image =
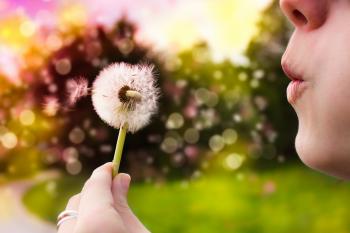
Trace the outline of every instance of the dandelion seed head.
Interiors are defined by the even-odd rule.
[[[157,112],[158,106],[159,91],[157,87],[153,72],[154,67],[147,65],[131,65],[124,63],[114,63],[102,70],[93,84],[92,91],[92,100],[95,110],[102,120],[114,128],[119,128],[122,124],[127,123],[128,125],[128,130],[133,133],[147,125],[150,121],[151,116]],[[133,91],[138,92],[141,96],[141,98],[132,98],[125,94],[129,91]]]
[[[66,87],[68,95],[68,102],[69,106],[75,105],[77,101],[83,97],[87,96],[88,94],[88,82],[85,78],[79,77],[79,78],[68,80],[66,84]]]

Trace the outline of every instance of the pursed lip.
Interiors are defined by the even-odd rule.
[[[297,73],[293,70],[292,70],[288,64],[289,63],[283,62],[282,64],[282,68],[287,77],[293,81],[296,80],[304,81],[303,77],[301,77],[303,76]]]
[[[282,68],[284,72],[291,81],[288,86],[287,91],[287,98],[289,103],[293,105],[295,104],[305,90],[307,86],[307,82],[303,79],[303,76],[291,69],[287,62],[282,62]]]

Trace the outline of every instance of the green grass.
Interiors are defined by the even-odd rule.
[[[220,174],[215,176],[207,175],[186,184],[180,181],[161,184],[149,184],[141,183],[133,184],[129,196],[129,202],[132,208],[146,226],[153,232],[172,233],[212,233],[221,232],[248,233],[293,233],[297,232],[320,233],[327,233],[331,232],[342,233],[350,232],[350,208],[348,204],[350,197],[350,185],[313,172],[303,167],[294,166],[260,173],[246,172],[239,176],[235,173]],[[29,191],[24,198],[24,202],[30,211],[44,219],[54,222],[58,212],[63,209],[69,196],[78,192],[82,185],[82,178],[64,178],[39,184]],[[275,184],[276,191],[269,194],[264,191],[271,182]]]

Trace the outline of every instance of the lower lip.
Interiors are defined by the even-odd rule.
[[[305,91],[306,85],[305,81],[301,80],[294,80],[290,82],[287,88],[287,98],[289,103],[294,105],[301,96],[304,91]]]

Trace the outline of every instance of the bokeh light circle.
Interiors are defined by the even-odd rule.
[[[15,148],[18,142],[18,138],[17,137],[14,133],[10,132],[7,132],[1,136],[1,142],[4,148],[5,147],[7,149],[11,149]]]
[[[179,113],[173,113],[171,114],[170,114],[166,123],[166,127],[169,129],[177,129],[182,127],[184,123],[184,119],[182,115]]]
[[[224,147],[225,145],[223,137],[219,135],[213,135],[209,140],[209,146],[212,151],[217,152],[221,151]]]
[[[198,130],[194,128],[190,128],[186,130],[184,134],[184,139],[187,143],[194,144],[198,142],[200,135]]]
[[[66,75],[67,74],[70,72],[72,67],[71,64],[70,60],[66,58],[65,58],[58,60],[55,64],[55,68],[58,74],[62,75]]]
[[[79,160],[71,160],[66,163],[66,169],[68,173],[72,175],[76,175],[80,173],[82,169],[82,165]]]
[[[227,144],[229,145],[234,144],[237,140],[238,136],[237,132],[233,129],[225,129],[222,134],[222,136],[226,145]]]
[[[169,153],[173,153],[177,150],[178,146],[178,142],[175,138],[171,137],[166,137],[163,141],[161,145],[161,149],[165,152],[171,154]]]
[[[75,144],[79,144],[83,142],[85,138],[85,134],[83,130],[81,128],[77,127],[75,127],[69,134],[69,140],[73,143]]]
[[[23,110],[20,114],[19,119],[22,125],[27,126],[32,125],[34,123],[35,119],[35,113],[34,115],[33,111],[29,110]]]
[[[236,153],[232,153],[227,156],[224,161],[224,166],[229,169],[231,170],[235,170],[242,166],[243,161],[244,163],[245,158],[244,156]]]

